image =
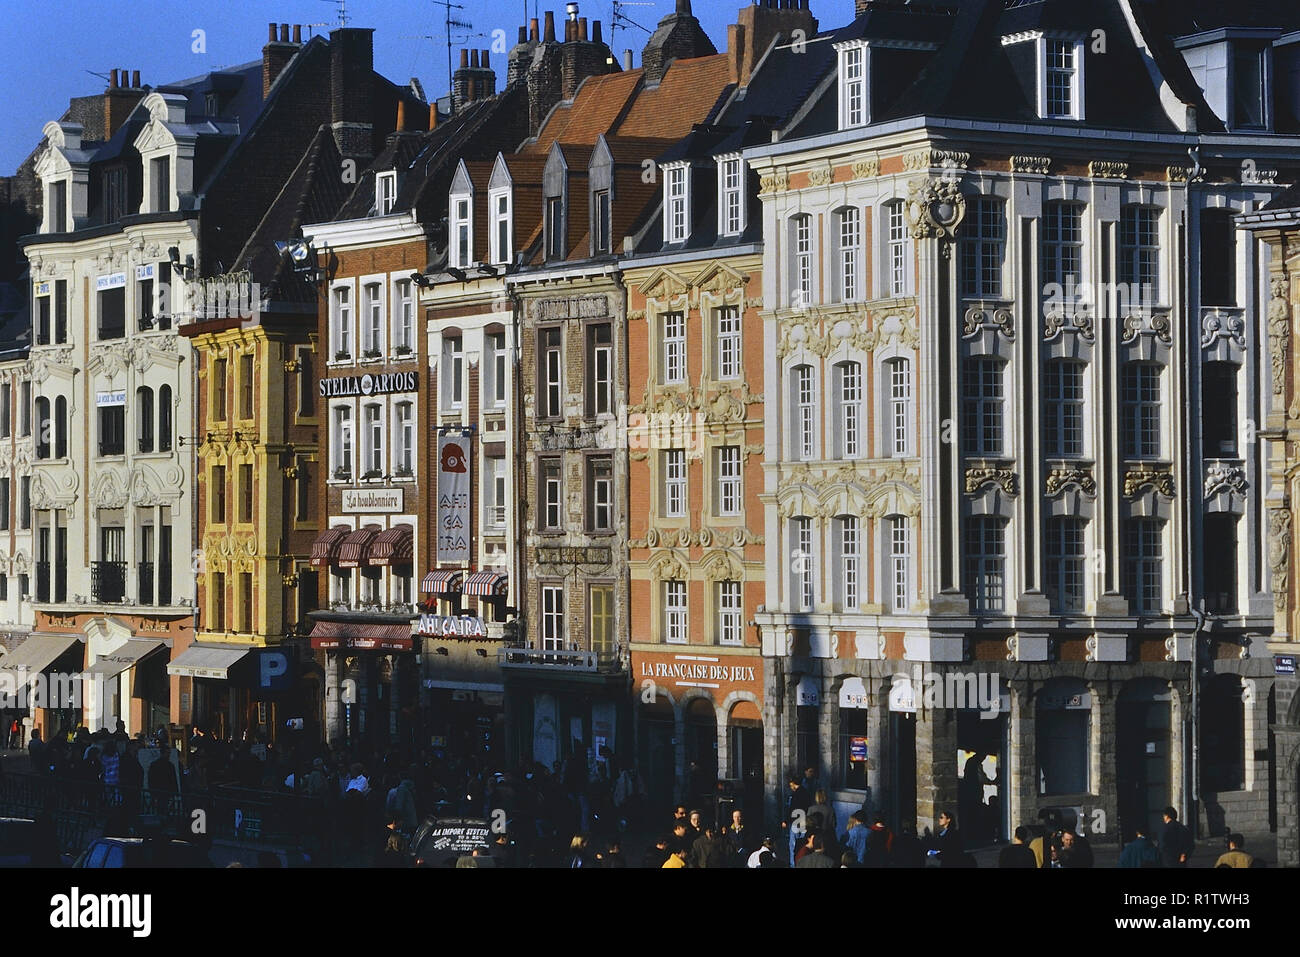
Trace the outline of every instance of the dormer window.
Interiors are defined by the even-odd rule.
[[[154,212],[167,212],[171,210],[172,203],[171,176],[171,164],[170,157],[164,156],[150,160],[151,192],[151,204]]]
[[[745,227],[744,216],[745,210],[743,184],[744,180],[744,169],[743,160],[738,156],[718,158],[719,184],[719,233],[725,236],[736,236],[741,234]]]
[[[60,180],[49,184],[47,191],[48,195],[47,212],[48,232],[55,233],[63,232],[67,229],[68,207],[68,184],[66,180]]]
[[[1267,86],[1267,46],[1237,41],[1232,47],[1232,126],[1236,129],[1269,129]]]
[[[609,189],[596,191],[593,197],[593,255],[599,255],[611,253],[611,199]]]
[[[468,197],[452,199],[451,245],[451,265],[464,269],[470,265],[472,256],[472,240],[471,203]]]
[[[685,164],[665,168],[665,242],[670,244],[684,242],[689,234],[689,181]]]
[[[1079,71],[1078,66],[1082,51],[1081,45],[1073,41],[1056,39],[1045,39],[1045,64],[1044,118],[1057,118],[1080,119]]]
[[[562,260],[565,254],[563,198],[559,196],[547,197],[545,228],[546,232],[547,260]]]
[[[376,174],[376,215],[385,216],[391,213],[395,205],[397,188],[396,171],[390,171]]]
[[[506,191],[493,193],[490,200],[490,207],[492,211],[491,259],[494,264],[508,264],[513,256],[512,240],[510,192]]]
[[[846,129],[864,126],[869,122],[866,94],[866,45],[860,42],[837,46],[839,57],[840,107],[840,129]]]

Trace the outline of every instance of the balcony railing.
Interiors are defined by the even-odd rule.
[[[139,604],[143,606],[150,606],[154,604],[154,562],[141,562],[138,566],[139,600]]]
[[[506,525],[506,505],[492,505],[487,507],[487,516],[489,527],[495,529],[504,530]]]
[[[48,602],[50,599],[50,561],[38,561],[36,564],[36,600],[39,602]]]
[[[592,651],[576,649],[543,649],[519,646],[508,646],[498,649],[499,662],[502,667],[572,673],[613,673],[622,670],[623,664],[620,655],[616,652]]]
[[[91,587],[92,600],[98,603],[120,603],[126,595],[126,576],[127,566],[125,562],[111,562],[102,561],[91,563]]]
[[[107,440],[100,440],[98,444],[98,452],[100,456],[120,456],[125,454],[125,444],[123,440],[119,439],[111,439]]]

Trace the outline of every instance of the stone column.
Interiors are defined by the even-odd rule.
[[[339,675],[340,667],[338,655],[334,653],[327,653],[325,673],[325,742],[332,746],[336,744],[340,736],[341,717],[343,713]]]
[[[936,830],[939,811],[947,809],[955,817],[958,793],[956,769],[956,712],[949,710],[926,709],[918,698],[916,726],[917,821],[918,831],[927,827]]]
[[[1032,696],[1032,684],[1028,679],[1008,679],[1011,701],[1011,712],[1009,718],[1007,767],[1002,770],[1002,795],[1007,804],[1012,831],[1022,824],[1034,823],[1037,819],[1037,772],[1035,702]]]

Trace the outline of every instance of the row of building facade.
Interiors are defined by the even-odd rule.
[[[927,824],[954,807],[970,840],[993,840],[1055,808],[1113,841],[1173,803],[1211,832],[1277,832],[1282,859],[1295,862],[1297,770],[1292,476],[1294,251],[1300,19],[1265,2],[1222,13],[1152,0],[908,3],[863,0],[815,19],[806,2],[760,2],[741,9],[720,53],[682,0],[640,52],[619,58],[582,16],[530,22],[509,51],[465,53],[450,95],[437,103],[373,73],[372,31],[343,28],[310,40],[273,25],[260,62],[148,89],[125,77],[46,126],[41,148],[7,185],[34,213],[12,350],[0,363],[0,528],[11,636],[0,668],[104,674],[85,720],[438,750],[499,764],[580,758],[638,767],[656,801],[700,799],[718,778],[774,822],[788,772],[811,766],[844,812],[868,804],[899,824]],[[34,708],[28,723],[49,731],[83,717]]]

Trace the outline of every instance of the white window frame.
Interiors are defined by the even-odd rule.
[[[839,59],[838,73],[839,83],[839,129],[850,129],[864,126],[869,123],[869,106],[867,96],[867,45],[861,41],[836,45]]]
[[[686,312],[666,312],[661,314],[660,321],[663,362],[662,367],[662,384],[680,384],[686,382],[687,374],[686,331]]]
[[[484,501],[484,526],[490,529],[503,530],[507,527],[506,508],[508,501],[508,487],[507,483],[506,460],[504,456],[484,457],[484,462],[486,477]]]
[[[588,398],[588,407],[595,416],[614,413],[613,325],[608,323],[594,323],[586,328],[586,335],[590,351],[585,360],[590,363],[590,384],[591,394]],[[593,331],[600,326],[608,329],[610,341],[606,343],[594,343]]]
[[[373,359],[381,359],[384,353],[385,313],[385,284],[381,276],[366,276],[360,280],[362,311],[359,317],[362,335],[360,358],[365,359],[367,352],[376,353],[368,358]]]
[[[665,518],[684,518],[687,513],[687,487],[688,469],[686,449],[664,449],[662,455],[662,462],[664,471],[662,511]]]
[[[1127,203],[1121,207],[1118,241],[1120,257],[1116,273],[1121,285],[1128,288],[1129,308],[1134,311],[1149,309],[1162,300],[1162,278],[1163,267],[1161,242],[1164,208],[1147,204]],[[1135,302],[1132,293],[1135,288],[1138,294]],[[1145,294],[1149,285],[1151,297]]]
[[[487,360],[484,364],[486,372],[484,407],[491,409],[504,409],[508,399],[509,367],[506,345],[506,335],[504,331],[484,334],[484,349]]]
[[[355,476],[354,447],[354,433],[353,410],[351,404],[334,405],[331,411],[332,446],[334,453],[330,477],[340,468],[346,468],[349,475]]]
[[[882,418],[882,442],[883,456],[891,458],[909,457],[914,454],[914,416],[915,384],[913,376],[913,363],[909,355],[887,355],[881,359],[881,392],[884,414]]]
[[[396,202],[397,184],[397,175],[395,170],[376,173],[375,185],[375,204],[377,216],[386,216],[392,213]]]
[[[911,580],[912,558],[912,534],[907,516],[891,515],[882,519],[882,542],[885,549],[883,598],[887,612],[897,614],[904,613],[911,607],[912,589]]]
[[[614,499],[614,469],[612,457],[592,456],[586,460],[587,480],[591,483],[590,494],[590,512],[587,518],[591,531],[597,533],[613,532],[615,528]],[[603,477],[596,477],[595,469],[598,464],[606,465],[607,471]]]
[[[807,516],[796,516],[791,519],[791,529],[792,607],[798,612],[812,612],[815,606],[816,595],[814,569],[816,556],[812,518]]]
[[[742,359],[743,342],[742,329],[742,311],[739,305],[724,305],[713,309],[715,329],[714,339],[717,351],[716,368],[716,377],[720,380],[740,379],[743,370]]]
[[[448,255],[450,265],[466,270],[472,264],[474,251],[473,216],[473,198],[471,193],[453,194],[450,198],[449,208]],[[464,243],[460,240],[464,230]]]
[[[564,624],[565,620],[565,606],[564,589],[562,585],[544,584],[541,588],[540,602],[541,606],[541,642],[543,650],[564,650],[565,646]]]
[[[564,467],[562,458],[548,458],[542,460],[540,464],[542,489],[543,529],[552,532],[562,530],[564,522]],[[555,476],[548,475],[548,466],[555,466]]]
[[[792,444],[792,458],[801,461],[811,461],[817,458],[817,415],[815,374],[812,365],[806,363],[791,367],[790,373],[792,378],[791,395],[793,402],[794,420],[791,434]]]
[[[847,359],[835,364],[836,408],[838,412],[837,433],[838,452],[842,459],[854,459],[864,457],[866,453],[864,442],[863,390],[864,380],[861,363],[855,359]]]
[[[492,263],[500,265],[508,265],[513,257],[513,231],[512,227],[513,201],[511,190],[507,188],[489,191],[489,203],[491,226],[490,244]],[[500,228],[503,221],[506,227],[506,244],[503,250],[501,246]],[[500,202],[505,199],[505,213],[500,212]]]
[[[329,362],[351,362],[356,360],[358,356],[356,337],[355,291],[353,282],[347,281],[331,286],[331,336]],[[345,353],[345,358],[336,360],[334,357],[340,353]]]
[[[669,244],[682,243],[688,239],[691,231],[690,216],[690,182],[689,167],[686,163],[664,164],[661,168],[664,174],[664,222],[663,227],[664,241]]]
[[[442,340],[442,363],[439,371],[444,399],[447,409],[458,410],[463,407],[465,394],[464,340],[462,336],[444,336]]]
[[[540,419],[558,419],[564,416],[564,333],[562,328],[557,326],[549,326],[539,329],[537,334],[543,375]],[[547,342],[553,332],[559,342],[554,345]],[[551,402],[553,392],[555,403]]]
[[[415,294],[412,281],[408,278],[394,280],[392,293],[393,301],[392,319],[393,325],[391,341],[393,355],[397,357],[399,348],[406,347],[410,351],[402,355],[414,358],[416,350],[415,341]]]
[[[790,270],[791,308],[798,310],[813,306],[816,287],[815,258],[816,242],[813,216],[808,213],[801,213],[790,217]]]
[[[856,206],[844,206],[837,210],[834,217],[837,239],[837,296],[839,303],[861,302],[863,298],[862,211]]]
[[[882,205],[882,235],[884,239],[884,256],[882,260],[882,286],[887,292],[889,298],[902,298],[912,295],[913,285],[913,260],[910,230],[907,221],[905,200],[893,198]]]
[[[723,517],[733,517],[741,515],[743,511],[743,462],[740,445],[718,446],[715,451],[717,474],[717,515]]]
[[[365,432],[363,454],[363,463],[362,475],[376,470],[383,474],[384,454],[384,412],[383,405],[377,402],[363,404],[363,425]]]
[[[688,624],[688,591],[687,582],[679,579],[668,579],[663,582],[664,642],[674,644],[685,644],[689,643]]]
[[[959,239],[960,272],[959,285],[962,298],[1000,300],[1005,296],[1006,286],[1005,275],[1008,245],[1007,203],[1001,197],[990,195],[982,195],[974,198],[969,204],[970,212]],[[972,259],[975,266],[974,285],[970,283],[967,265]],[[995,254],[997,258],[995,269],[992,260]]]
[[[394,404],[394,433],[392,470],[395,476],[404,466],[408,469],[411,476],[415,475],[415,418],[414,403],[410,401],[401,401]]]
[[[861,582],[861,520],[855,515],[840,515],[837,520],[837,524],[840,564],[841,610],[847,612],[859,610],[862,601]]]
[[[717,644],[729,646],[739,646],[744,644],[743,619],[743,583],[736,580],[725,580],[717,582]]]
[[[742,234],[746,227],[746,210],[744,185],[746,178],[746,166],[742,157],[734,154],[717,157],[719,208],[718,231],[721,236],[737,236]]]
[[[1077,39],[1050,37],[1040,37],[1037,44],[1037,77],[1039,116],[1043,119],[1083,120],[1085,116],[1083,97],[1084,41]],[[1067,110],[1051,110],[1051,81],[1054,74],[1067,76],[1069,104]],[[1062,45],[1069,50],[1070,64],[1067,68],[1053,65],[1052,59],[1056,43]]]

